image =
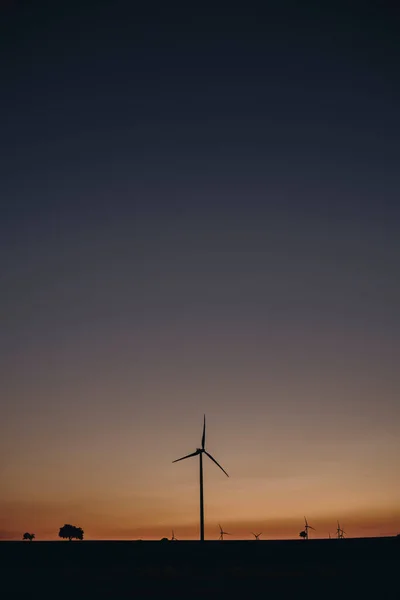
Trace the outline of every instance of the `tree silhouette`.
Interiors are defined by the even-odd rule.
[[[81,527],[77,527],[69,524],[65,524],[64,526],[60,528],[59,535],[60,538],[69,539],[70,542],[73,538],[76,539],[83,540],[84,532],[82,528]]]
[[[35,538],[35,534],[33,533],[25,532],[23,535],[23,540],[27,540],[31,541]]]

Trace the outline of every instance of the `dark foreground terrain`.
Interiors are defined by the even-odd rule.
[[[257,598],[355,598],[400,599],[400,538],[373,538],[369,539],[271,541],[175,542],[101,542],[97,541],[17,542],[0,542],[0,572],[1,580],[0,597],[5,599],[18,597],[91,598],[200,598],[250,597],[257,593]]]

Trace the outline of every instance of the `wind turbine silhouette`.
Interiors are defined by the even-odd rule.
[[[178,540],[174,535],[174,530],[172,530],[172,534],[171,541],[178,541]]]
[[[254,536],[256,541],[258,541],[260,536],[262,533],[261,531],[259,534],[254,534],[256,533],[251,532],[253,536]]]
[[[224,537],[222,536],[227,535],[231,535],[230,533],[223,531],[222,527],[220,526],[222,525],[219,525],[220,533],[219,539],[223,541]]]
[[[174,463],[195,456],[199,455],[200,477],[200,541],[204,541],[204,503],[203,480],[203,453],[209,458],[224,472],[227,477],[229,477],[228,473],[224,470],[220,464],[214,459],[212,455],[208,453],[205,449],[206,423],[205,415],[204,414],[203,431],[201,444],[201,448],[197,448],[196,451],[172,462]]]
[[[302,530],[299,534],[299,536],[303,538],[308,540],[309,538],[308,530],[310,529],[315,530],[315,528],[314,528],[308,524],[306,517],[304,517],[305,521],[305,527],[303,532]]]
[[[336,531],[338,540],[339,539],[343,539],[346,532],[342,529],[340,527],[339,520],[337,523],[337,529]]]

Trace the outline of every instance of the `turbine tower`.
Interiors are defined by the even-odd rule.
[[[227,535],[231,535],[230,533],[223,531],[222,527],[220,526],[222,525],[219,525],[220,533],[219,540],[223,541],[224,537],[222,536]]]
[[[178,539],[176,538],[174,534],[174,530],[172,530],[172,534],[171,541],[178,541]]]
[[[203,431],[201,444],[201,448],[197,448],[196,451],[172,462],[174,463],[195,456],[199,455],[200,479],[200,541],[204,541],[204,504],[203,481],[203,453],[209,458],[224,472],[227,477],[229,477],[228,473],[224,470],[220,464],[214,459],[212,455],[207,452],[205,448],[206,424],[206,419],[204,414]]]
[[[256,541],[258,541],[260,536],[263,533],[261,532],[257,534],[256,534],[252,532],[251,532],[253,536],[254,536]]]

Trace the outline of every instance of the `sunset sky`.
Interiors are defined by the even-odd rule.
[[[174,532],[179,539],[199,538],[198,458],[171,464],[200,445],[204,412],[207,418],[207,448],[230,474],[229,480],[210,460],[205,462],[206,539],[218,539],[218,522],[235,538],[249,538],[257,528],[265,539],[297,538],[307,516],[315,537],[333,536],[338,518],[349,537],[399,534],[400,530],[400,316],[399,36],[394,11],[385,2],[376,11],[292,8],[224,14],[166,9],[136,13],[131,2],[68,3],[22,3],[17,0],[0,4],[1,118],[0,153],[0,539],[20,539],[25,531],[35,532],[37,539],[55,539],[64,522],[84,527],[86,539],[159,539]]]

